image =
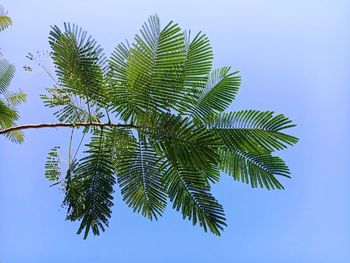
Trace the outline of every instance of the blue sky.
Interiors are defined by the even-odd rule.
[[[19,123],[35,123],[53,121],[52,111],[44,108],[38,96],[51,83],[44,73],[37,69],[30,73],[23,71],[22,66],[28,64],[25,54],[38,50],[47,50],[49,26],[67,21],[77,23],[93,35],[109,54],[118,43],[126,39],[130,40],[150,14],[158,13],[164,26],[170,19],[178,22],[183,28],[206,33],[211,40],[215,57],[215,67],[228,65],[241,72],[243,84],[240,91],[230,110],[247,109],[270,110],[285,114],[299,125],[290,132],[301,139],[296,146],[281,153],[292,171],[292,180],[283,180],[286,190],[276,192],[250,188],[225,175],[213,190],[225,209],[228,225],[221,237],[206,234],[198,227],[194,227],[169,207],[159,222],[150,222],[138,214],[134,214],[122,201],[117,192],[110,228],[99,237],[90,237],[85,241],[75,234],[78,224],[64,221],[65,211],[60,206],[63,197],[57,189],[50,188],[44,177],[44,163],[48,150],[58,144],[67,145],[69,131],[62,129],[25,131],[26,139],[24,145],[15,145],[0,137],[0,263],[85,262],[181,262],[302,263],[350,262],[349,145],[348,132],[349,128],[350,40],[349,28],[350,16],[350,2],[337,0],[269,1],[250,0],[204,1],[132,1],[73,1],[5,0],[1,2],[14,20],[14,26],[0,34],[0,45],[2,52],[18,69],[11,88],[19,88],[28,93],[28,102],[20,108],[22,117]]]

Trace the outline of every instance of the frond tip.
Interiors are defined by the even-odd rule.
[[[12,20],[7,14],[7,13],[1,5],[0,6],[0,31],[2,31],[6,29],[7,28],[12,25]]]
[[[60,167],[61,162],[60,160],[59,153],[60,147],[58,146],[56,146],[52,148],[48,154],[48,155],[45,166],[45,177],[50,181],[51,181],[55,183],[60,179],[61,171],[61,165]]]

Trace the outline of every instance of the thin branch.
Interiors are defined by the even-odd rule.
[[[71,133],[69,145],[69,150],[68,154],[69,158],[68,157],[69,169],[71,166],[72,161],[71,156],[72,148],[73,136],[74,132],[74,128],[73,126]]]
[[[81,146],[86,134],[88,133],[84,132],[77,148],[76,151],[72,160],[75,160]]]
[[[66,127],[107,127],[122,128],[126,128],[130,129],[134,128],[135,129],[146,128],[144,127],[128,124],[121,124],[109,123],[89,122],[77,122],[75,123],[48,123],[34,124],[30,124],[20,125],[0,130],[0,135],[8,133],[12,131],[18,130],[31,129],[45,128]]]

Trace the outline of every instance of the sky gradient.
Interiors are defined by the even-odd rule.
[[[75,22],[89,32],[105,49],[106,55],[110,54],[117,43],[132,38],[149,15],[158,13],[163,26],[170,20],[178,22],[182,28],[195,32],[202,31],[208,35],[213,46],[215,67],[230,65],[242,75],[242,86],[230,110],[252,109],[272,110],[290,117],[298,126],[289,132],[301,139],[296,146],[280,153],[291,169],[292,180],[282,179],[285,191],[272,191],[253,189],[225,175],[213,188],[214,194],[224,206],[228,225],[221,237],[217,237],[186,221],[169,205],[163,217],[157,222],[152,222],[133,212],[122,201],[117,187],[110,228],[99,237],[90,236],[86,241],[76,234],[78,223],[65,222],[65,210],[60,207],[63,196],[56,188],[50,188],[44,176],[44,164],[48,150],[57,144],[68,145],[69,129],[29,130],[25,132],[26,139],[24,145],[15,145],[0,137],[0,263],[117,262],[129,263],[146,262],[177,262],[304,263],[350,263],[349,127],[350,47],[350,1],[334,1],[283,1],[235,0],[219,1],[132,1],[75,1],[3,0],[2,4],[14,21],[13,27],[0,33],[0,46],[2,54],[18,68],[11,89],[20,88],[28,94],[28,102],[20,108],[22,118],[18,123],[39,123],[55,120],[50,110],[45,108],[39,98],[44,88],[51,85],[50,79],[36,67],[31,73],[22,70],[23,65],[31,64],[25,57],[28,52],[48,50],[48,35],[51,25]]]

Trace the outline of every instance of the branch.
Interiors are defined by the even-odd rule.
[[[0,135],[8,133],[17,130],[32,129],[45,128],[66,127],[93,127],[91,126],[98,127],[106,127],[125,128],[129,128],[129,129],[133,128],[137,129],[142,127],[138,126],[137,126],[129,124],[121,124],[109,123],[89,122],[77,122],[75,123],[52,123],[32,124],[28,124],[11,127],[6,129],[0,130]]]

